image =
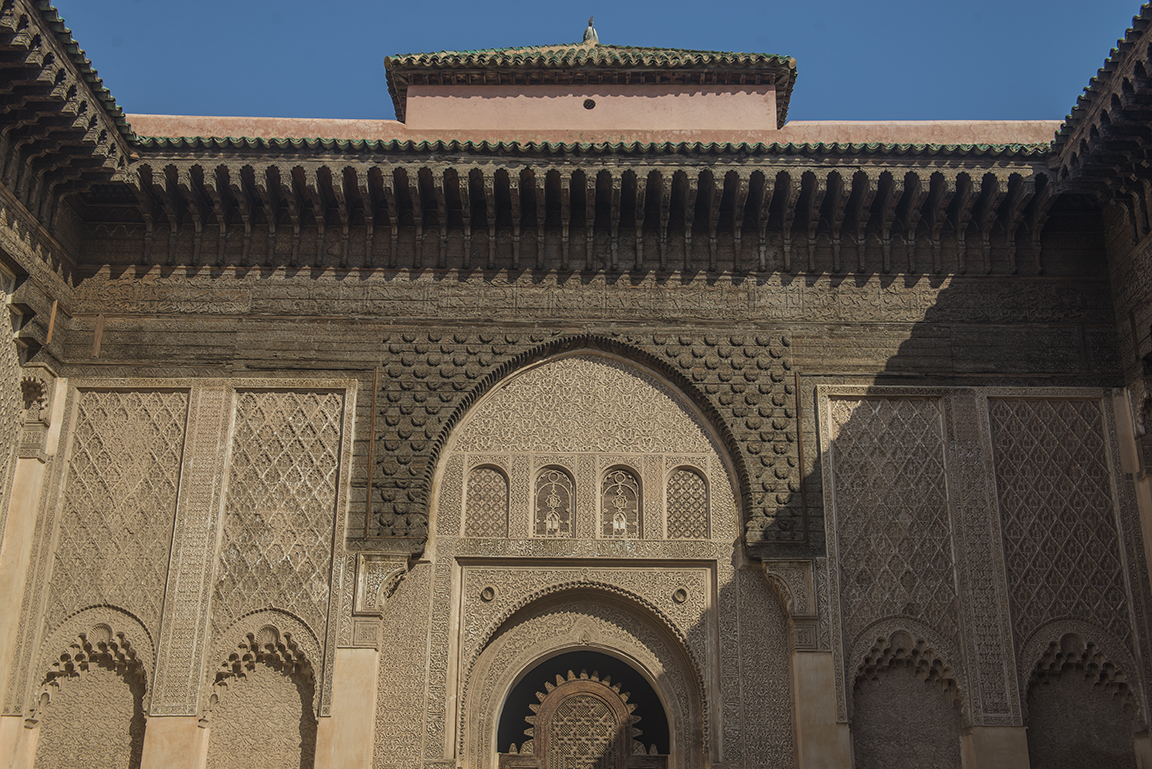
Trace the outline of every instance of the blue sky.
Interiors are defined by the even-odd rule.
[[[302,117],[393,118],[381,61],[387,54],[577,42],[591,13],[603,43],[779,53],[797,57],[799,73],[789,117],[798,120],[1062,119],[1140,9],[1136,0],[888,0],[858,1],[644,0],[589,1],[579,5],[548,0],[426,0],[422,2],[266,0],[56,0],[59,11],[125,111],[141,113]]]

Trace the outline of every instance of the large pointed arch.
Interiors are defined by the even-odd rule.
[[[652,370],[608,351],[578,347],[527,365],[500,381],[461,418],[445,446],[432,481],[434,492],[429,518],[432,536],[457,536],[474,510],[485,510],[484,499],[462,501],[462,488],[468,487],[475,462],[498,465],[511,459],[520,469],[511,468],[512,498],[525,500],[521,508],[509,511],[508,539],[549,538],[536,476],[546,471],[562,475],[575,485],[553,501],[566,511],[555,536],[578,540],[599,539],[603,514],[598,492],[598,474],[610,467],[630,464],[640,470],[650,491],[668,485],[667,470],[694,463],[701,475],[710,477],[704,525],[693,539],[736,538],[744,525],[736,467],[715,426],[679,388]],[[632,539],[664,539],[665,502],[661,496],[649,494],[650,510],[657,518],[641,538],[639,528]],[[530,502],[522,496],[528,487],[534,490]],[[706,522],[714,517],[715,529]]]
[[[581,353],[599,353],[617,357],[639,370],[666,383],[696,412],[715,436],[721,456],[730,469],[736,481],[737,501],[742,529],[747,522],[747,500],[751,498],[750,475],[746,461],[731,428],[699,386],[692,382],[680,371],[654,355],[613,335],[581,334],[560,337],[541,344],[507,359],[479,380],[475,386],[464,395],[444,422],[431,447],[421,486],[419,504],[425,510],[431,525],[432,492],[436,475],[441,468],[443,455],[458,427],[475,405],[506,381],[528,368],[548,360]]]

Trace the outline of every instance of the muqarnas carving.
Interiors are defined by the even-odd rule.
[[[133,769],[140,766],[144,739],[147,681],[144,667],[131,643],[108,624],[101,623],[78,635],[69,647],[61,653],[49,671],[32,717],[40,723],[36,755],[36,766],[79,768],[93,766],[121,766]]]
[[[253,766],[310,769],[314,765],[317,722],[313,709],[315,682],[312,665],[291,635],[268,624],[244,638],[217,671],[208,710],[201,723],[210,729],[207,767],[214,769],[241,769]]]

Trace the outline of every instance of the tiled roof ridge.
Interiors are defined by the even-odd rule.
[[[1075,132],[1085,116],[1095,103],[1098,96],[1109,86],[1114,75],[1120,69],[1122,61],[1143,36],[1152,21],[1152,3],[1143,3],[1139,13],[1133,17],[1132,24],[1126,31],[1124,37],[1119,40],[1095,75],[1091,78],[1077,99],[1076,103],[1059,127],[1053,142],[1053,149],[1058,153]]]
[[[707,49],[694,49],[654,46],[639,46],[599,43],[591,45],[584,43],[561,43],[545,45],[504,47],[460,50],[447,50],[396,54],[385,57],[386,64],[398,63],[407,65],[442,64],[453,58],[468,59],[525,54],[541,54],[586,51],[593,59],[597,53],[617,52],[622,53],[656,54],[739,58],[748,59],[761,59],[779,63],[796,65],[794,59],[788,55],[758,52],[726,51]]]
[[[967,144],[894,143],[697,142],[547,142],[430,140],[389,140],[302,138],[201,137],[137,137],[137,147],[148,150],[213,149],[297,150],[303,148],[348,151],[405,152],[458,152],[523,155],[666,155],[677,154],[826,155],[941,155],[994,156],[1017,155],[1037,157],[1049,154],[1051,143]]]
[[[73,36],[59,12],[52,4],[50,0],[34,0],[36,9],[40,12],[43,22],[53,33],[60,44],[104,111],[127,141],[131,143],[134,139],[135,135],[122,110],[109,90],[105,85],[85,53]]]

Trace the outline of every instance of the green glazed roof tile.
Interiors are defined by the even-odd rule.
[[[138,137],[140,148],[159,151],[247,149],[260,151],[319,150],[340,153],[377,153],[400,154],[453,153],[497,155],[546,156],[612,155],[695,155],[843,157],[880,156],[1007,157],[1039,158],[1047,154],[1050,148],[1049,143],[1029,144],[942,144],[822,143],[724,143],[678,142],[653,143],[641,142],[609,143],[502,142],[379,140],[349,140],[306,138],[265,139],[242,137]]]
[[[85,54],[73,37],[71,31],[65,24],[57,9],[47,0],[36,0],[36,8],[40,12],[45,23],[52,31],[72,62],[99,102],[106,113],[126,140],[131,141],[135,136],[122,111]]]
[[[1136,45],[1144,35],[1152,20],[1152,3],[1144,3],[1124,36],[1111,51],[1096,75],[1092,77],[1074,106],[1057,131],[1052,147],[1056,152],[1060,152],[1098,98],[1110,88],[1112,79],[1125,57]]]

